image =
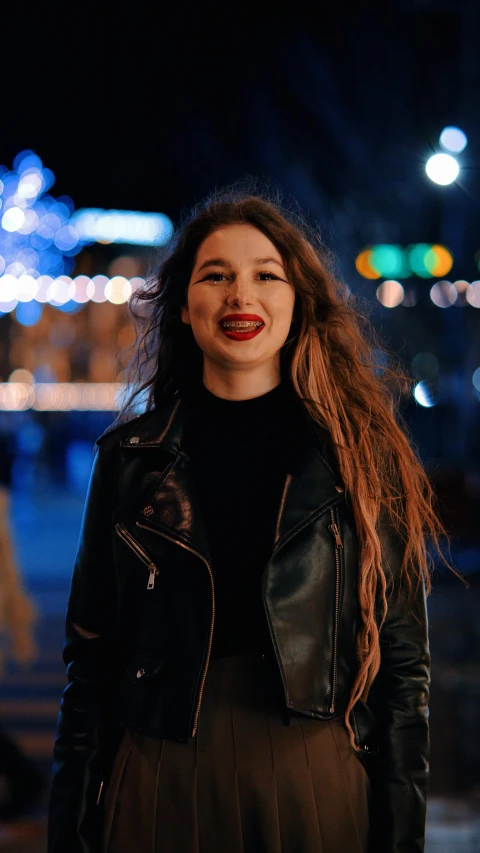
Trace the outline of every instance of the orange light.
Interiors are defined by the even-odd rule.
[[[450,252],[443,246],[435,243],[428,254],[429,256],[427,266],[432,276],[437,276],[442,277],[448,274],[453,265],[453,258]]]
[[[370,263],[372,253],[372,249],[365,249],[356,257],[355,264],[356,268],[360,275],[370,280],[379,279],[381,276]]]

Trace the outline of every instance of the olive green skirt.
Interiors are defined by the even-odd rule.
[[[127,729],[117,753],[105,797],[103,853],[365,853],[368,847],[370,780],[350,744],[342,719],[291,726],[285,725],[281,716],[278,689],[262,656],[250,654],[210,661],[196,736],[189,744],[159,739]]]

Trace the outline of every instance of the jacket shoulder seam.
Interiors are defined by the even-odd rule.
[[[140,422],[147,417],[152,414],[152,410],[139,415],[132,419],[116,426],[109,426],[96,440],[95,445],[98,447],[108,438],[113,435],[117,434],[122,430],[124,430],[128,436],[130,430],[133,430],[138,424]]]

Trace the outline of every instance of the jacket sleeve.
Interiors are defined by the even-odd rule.
[[[370,805],[371,823],[371,835],[369,853],[424,853],[426,808],[429,777],[429,721],[430,661],[425,586],[423,579],[416,589],[416,579],[412,580],[414,594],[410,593],[405,582],[400,583],[400,565],[404,546],[388,527],[384,525],[381,539],[387,579],[387,599],[393,589],[385,621],[380,632],[381,666],[373,683],[367,702],[376,717],[379,754],[373,773]]]
[[[111,520],[114,503],[115,473],[111,458],[102,443],[96,452],[89,484],[67,607],[63,656],[67,669],[68,684],[62,694],[54,747],[48,830],[48,853],[98,853],[101,842],[101,812],[97,802],[108,756],[108,747],[115,731],[114,721],[115,653],[115,584],[111,537]]]

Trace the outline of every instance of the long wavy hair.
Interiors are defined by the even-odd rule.
[[[139,398],[147,411],[161,404],[165,398],[188,392],[203,376],[203,355],[189,326],[180,321],[180,308],[187,303],[187,289],[199,246],[216,228],[245,222],[265,234],[280,252],[296,294],[291,330],[280,354],[283,375],[288,375],[295,391],[314,423],[329,433],[346,493],[350,497],[359,543],[358,595],[360,616],[357,637],[357,672],[344,716],[352,747],[357,750],[349,715],[358,698],[365,701],[381,663],[379,634],[387,613],[387,582],[382,559],[380,524],[385,517],[404,543],[400,574],[412,595],[422,582],[427,595],[431,592],[430,571],[434,566],[431,544],[445,562],[439,539],[449,538],[434,508],[435,495],[398,409],[402,395],[410,390],[410,379],[390,357],[379,358],[383,351],[367,315],[348,288],[334,275],[331,255],[323,247],[319,235],[298,215],[263,193],[235,188],[214,193],[186,218],[161,256],[158,271],[132,298],[130,306],[137,329],[137,341],[129,370],[129,395],[116,422],[129,418]]]

